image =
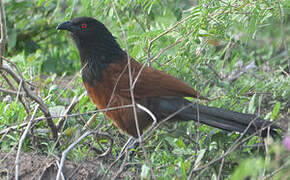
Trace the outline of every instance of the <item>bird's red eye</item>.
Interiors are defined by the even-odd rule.
[[[83,23],[82,25],[81,23],[81,28],[84,29],[88,27],[89,26],[85,23]]]

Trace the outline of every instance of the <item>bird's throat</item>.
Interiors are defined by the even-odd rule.
[[[93,51],[93,53],[89,53],[89,52],[86,53],[80,52],[82,67],[82,78],[84,82],[90,85],[95,85],[97,80],[97,82],[101,82],[103,77],[102,76],[104,70],[112,63],[116,63],[125,60],[125,56],[124,53],[119,53],[113,52],[109,53],[107,50],[107,52]]]
[[[125,59],[127,53],[122,50],[119,45],[111,35],[104,40],[95,38],[88,39],[86,38],[82,38],[72,35],[72,37],[78,49],[81,60],[82,66],[82,77],[84,82],[90,85],[102,80],[102,74],[105,69],[112,63],[120,62]]]

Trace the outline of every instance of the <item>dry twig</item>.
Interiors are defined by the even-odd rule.
[[[247,131],[256,119],[258,116],[252,120],[247,127],[241,134],[241,135],[233,144],[224,154],[219,157],[200,167],[192,169],[192,170],[188,179],[192,179],[191,178],[195,172],[201,171],[207,168],[223,159],[229,155],[237,148],[242,144],[251,138],[256,135],[261,131],[265,129],[267,129],[272,125],[278,122],[279,121],[275,121],[268,125],[260,129],[260,131],[256,131],[256,132],[243,139],[242,139]]]
[[[62,170],[64,166],[65,160],[67,155],[76,145],[80,143],[80,141],[81,141],[88,136],[92,134],[96,134],[96,136],[101,135],[105,135],[101,133],[100,133],[97,131],[88,131],[85,133],[78,139],[73,143],[65,150],[62,153],[61,161],[60,162],[58,171],[57,175],[56,180],[60,180],[61,174],[62,174]]]
[[[5,14],[4,5],[2,0],[0,0],[0,22],[1,30],[0,28],[1,33],[0,46],[0,54],[1,56],[5,55],[6,46],[8,43],[7,31],[6,22],[6,18]],[[0,66],[4,65],[3,64],[2,59],[0,59]]]
[[[142,142],[141,133],[139,127],[138,119],[137,115],[136,104],[134,94],[134,83],[131,70],[132,70],[131,67],[130,57],[128,53],[129,51],[126,33],[124,29],[123,25],[121,21],[118,13],[116,9],[114,1],[112,1],[113,8],[114,10],[120,25],[122,31],[123,37],[125,40],[127,54],[128,66],[129,80],[130,88],[130,92],[133,108],[134,117],[137,131],[138,136],[140,145],[141,145],[146,161],[150,168],[151,174],[153,179],[156,179],[155,174],[153,170],[152,166],[148,158],[147,152]],[[138,76],[135,81],[136,82],[138,78]]]
[[[82,113],[71,114],[69,115],[53,116],[50,118],[60,118],[71,117],[75,117],[79,116],[86,115],[94,114],[99,112],[103,112],[116,110],[124,108],[130,108],[133,106],[131,105],[125,105],[123,106],[114,107],[103,109]],[[29,123],[25,122],[23,124],[11,126],[7,128],[0,131],[0,136],[4,134],[9,133],[11,131],[17,130],[18,128],[22,128],[26,126]],[[40,118],[35,118],[33,121],[33,123],[39,122],[48,119],[45,117],[38,117]]]
[[[15,91],[7,89],[1,88],[0,86],[0,92],[6,93],[12,95],[22,95],[22,96],[26,94],[23,92]]]
[[[27,126],[19,141],[18,146],[17,155],[15,161],[15,179],[18,180],[19,178],[20,162],[20,155],[22,146],[25,139],[31,127],[33,119],[34,119],[37,111],[39,107],[39,105],[37,105]]]
[[[280,26],[282,33],[282,41],[285,49],[286,57],[286,58],[288,62],[288,71],[290,75],[290,60],[288,52],[288,45],[286,41],[287,41],[287,39],[285,35],[286,34],[286,30],[285,30],[283,22],[284,22],[284,16],[282,11],[281,4],[280,0],[278,0],[279,16],[280,14],[279,18],[280,16]]]
[[[52,120],[51,115],[47,107],[41,98],[40,98],[35,94],[31,91],[28,85],[20,72],[18,75],[8,66],[2,66],[0,69],[3,73],[3,71],[11,75],[11,77],[20,85],[21,83],[22,87],[27,95],[29,97],[37,103],[44,114],[45,115],[47,124],[50,129],[51,129],[53,138],[55,140],[57,140],[58,135],[57,133],[57,129],[55,125]],[[12,63],[12,65],[18,69],[16,65]],[[6,59],[5,59],[6,61],[8,60]]]
[[[61,117],[61,118],[58,122],[56,126],[59,131],[60,129],[63,125],[64,125],[66,120],[67,120],[67,116],[74,108],[76,104],[78,104],[79,101],[83,98],[86,93],[87,92],[83,93],[77,98],[77,96],[75,96],[70,104],[65,111],[63,115],[63,117]]]

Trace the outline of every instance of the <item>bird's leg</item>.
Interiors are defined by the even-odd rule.
[[[153,129],[158,125],[157,120],[155,116],[150,110],[143,106],[137,103],[136,106],[147,113],[152,118],[153,122],[151,126],[147,131],[142,134],[140,138],[138,138],[130,137],[126,143],[123,147],[119,154],[118,158],[120,158],[124,153],[127,148],[130,150],[130,149],[134,149],[138,147],[140,142],[141,141],[150,134]],[[130,156],[134,154],[132,153],[131,153]]]
[[[158,124],[156,120],[156,122],[154,121],[149,129],[144,132],[141,137],[141,138],[143,142],[143,138],[144,139],[151,133],[154,128],[155,130],[155,128]]]
[[[157,125],[158,124],[156,116],[148,109],[145,107],[137,103],[138,104],[136,104],[138,108],[142,109],[144,111],[152,118],[153,122],[150,128],[144,132],[141,136],[142,137],[137,140],[141,141],[139,140],[143,141],[143,139],[151,133],[151,132]]]
[[[136,149],[138,147],[141,142],[140,143],[140,138],[136,138],[130,137],[128,141],[127,142],[124,147],[123,147],[121,152],[126,150],[127,147],[129,149],[127,150]],[[152,131],[158,124],[157,122],[153,122],[153,123],[149,129],[141,135],[141,141],[143,141]],[[131,158],[134,153],[134,151],[131,151],[129,154],[129,158]]]
[[[119,154],[118,159],[122,157],[125,153],[125,151],[128,147],[132,147],[130,146],[132,145],[135,143],[136,139],[133,137],[130,137],[123,147],[122,148]]]
[[[140,140],[140,138],[138,138],[130,137],[126,143],[122,148],[119,154],[118,159],[122,157],[125,153],[126,149],[135,149],[139,146]],[[141,137],[141,141],[147,137],[158,124],[158,123],[154,121],[150,128],[145,132],[143,133]],[[133,152],[129,154],[130,157],[135,153]]]

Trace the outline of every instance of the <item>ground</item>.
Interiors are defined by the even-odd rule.
[[[58,170],[56,158],[53,157],[49,158],[32,153],[21,153],[20,168],[20,180],[40,179],[42,180],[55,179]],[[85,179],[98,179],[104,175],[104,173],[101,169],[100,165],[100,161],[95,158],[91,158],[86,160],[87,161],[81,163],[66,161],[64,170],[63,172],[66,179],[82,180]],[[15,163],[16,153],[6,153],[0,152],[0,159],[5,161],[2,161],[0,171],[0,179],[14,179],[15,171]]]

